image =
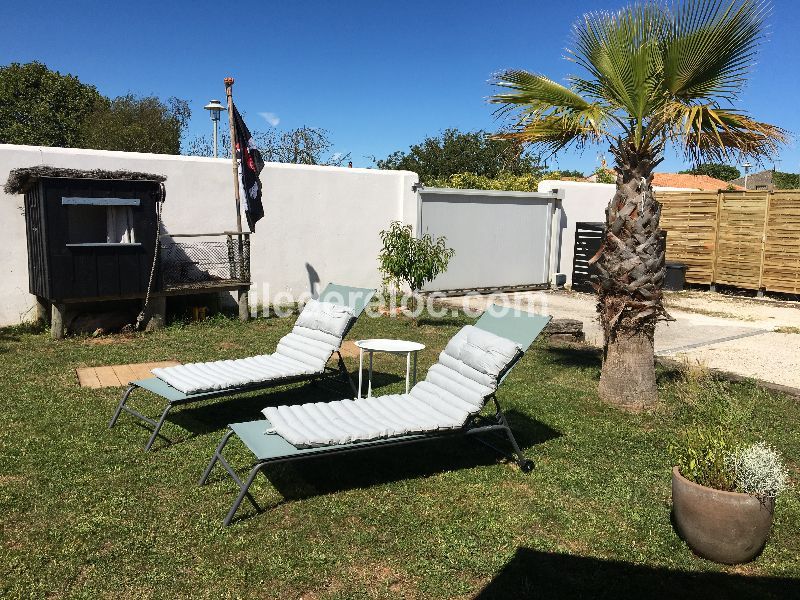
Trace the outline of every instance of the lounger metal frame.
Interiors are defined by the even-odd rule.
[[[130,382],[125,390],[109,423],[108,427],[112,429],[123,411],[152,427],[152,432],[144,448],[148,452],[158,437],[166,438],[159,433],[171,410],[180,405],[194,403],[215,398],[240,394],[303,381],[318,383],[324,381],[335,379],[339,376],[349,384],[355,394],[356,386],[346,366],[339,348],[334,353],[337,357],[337,368],[326,366],[322,372],[281,378],[237,387],[192,394],[184,393],[158,378],[154,377]],[[333,297],[341,298],[358,299],[356,307],[357,312],[348,324],[342,335],[343,341],[375,293],[374,289],[348,287],[330,283],[320,295],[320,300]],[[137,389],[147,390],[165,399],[167,403],[160,416],[156,419],[145,415],[128,405],[131,394]]]
[[[454,437],[504,434],[514,451],[510,454],[482,437],[476,437],[476,440],[501,454],[514,460],[523,472],[527,473],[533,470],[534,464],[522,451],[494,392],[485,398],[487,403],[492,402],[495,409],[494,415],[477,414],[470,418],[464,426],[458,429],[407,435],[345,444],[297,449],[276,434],[265,434],[272,426],[268,419],[232,424],[217,447],[198,484],[202,486],[206,483],[215,465],[220,463],[237,485],[240,491],[223,521],[224,526],[229,526],[245,497],[258,512],[262,510],[249,490],[256,477],[269,465],[315,457],[346,453],[374,448],[382,448]],[[240,477],[222,453],[234,433],[251,450],[257,459],[253,464],[246,479]],[[484,328],[498,334],[514,338],[509,333],[508,323],[495,322]],[[522,337],[523,351],[527,349],[550,318],[536,315],[541,321],[541,326],[533,338]],[[524,354],[521,352],[507,367],[498,379],[501,383]],[[265,443],[278,447],[277,453],[266,454],[275,450],[265,448]],[[280,447],[285,449],[282,454]]]
[[[131,382],[125,390],[112,418],[109,423],[109,429],[114,427],[120,415],[123,411],[148,424],[153,428],[150,436],[144,447],[144,451],[149,451],[157,438],[161,437],[167,441],[159,432],[172,409],[180,405],[194,403],[215,398],[240,394],[303,381],[314,383],[335,377],[339,373],[355,392],[356,388],[351,376],[345,365],[339,350],[334,353],[338,356],[338,365],[336,369],[328,367],[321,373],[283,378],[262,383],[216,391],[197,394],[184,394],[156,377]],[[166,399],[167,403],[159,418],[155,419],[147,416],[128,405],[129,398],[136,388],[149,391]]]
[[[233,424],[216,449],[198,484],[202,486],[206,483],[216,463],[220,463],[237,485],[240,491],[223,521],[224,526],[229,526],[244,499],[247,498],[258,512],[263,511],[249,490],[257,476],[269,465],[322,456],[341,454],[369,449],[403,445],[425,441],[483,434],[505,434],[513,449],[511,454],[502,450],[492,443],[479,437],[475,439],[481,443],[503,455],[514,460],[523,472],[527,473],[533,470],[534,462],[525,456],[516,440],[496,397],[493,393],[489,398],[494,403],[496,410],[494,416],[478,415],[472,417],[464,427],[456,430],[447,430],[434,433],[416,434],[350,444],[309,448],[306,452],[258,459],[253,465],[246,479],[242,480],[222,453],[234,433],[248,446],[249,436],[245,427],[257,425],[259,431],[262,435],[271,426],[268,420],[255,421]]]

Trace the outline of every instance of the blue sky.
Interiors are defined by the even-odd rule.
[[[381,157],[449,127],[493,130],[499,127],[485,98],[492,92],[487,81],[496,70],[513,67],[541,72],[559,81],[575,67],[563,59],[573,20],[589,10],[621,7],[625,0],[484,1],[259,2],[109,2],[12,2],[5,5],[0,43],[0,64],[38,60],[59,71],[72,73],[110,97],[131,92],[189,99],[193,112],[188,137],[210,131],[210,122],[202,106],[211,98],[224,98],[224,76],[236,77],[235,98],[251,129],[267,129],[278,120],[278,129],[306,125],[327,128],[338,152],[351,152],[355,166],[370,166],[370,155]],[[800,81],[797,60],[800,55],[800,4],[793,0],[774,0],[768,41],[762,48],[756,70],[740,102],[759,118],[800,134]],[[581,153],[567,152],[549,165],[593,171],[603,148],[592,148]],[[779,170],[800,171],[800,151],[794,142],[782,152]],[[678,170],[684,163],[670,154],[660,170]]]

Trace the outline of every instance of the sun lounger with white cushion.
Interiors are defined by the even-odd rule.
[[[258,508],[248,489],[257,475],[267,465],[327,454],[347,452],[432,439],[455,434],[505,434],[513,449],[515,462],[527,473],[534,464],[524,456],[515,439],[496,397],[497,387],[547,324],[551,318],[493,305],[473,326],[465,326],[449,342],[423,381],[418,382],[409,393],[265,408],[263,420],[232,424],[214,454],[200,481],[204,485],[215,464],[219,461],[241,489],[224,522],[228,526],[245,496]],[[234,433],[257,458],[247,479],[242,481],[221,453]],[[494,415],[481,414],[489,400],[494,405]]]
[[[151,448],[168,414],[175,406],[264,388],[296,381],[317,379],[339,374],[355,389],[339,351],[343,340],[374,294],[374,290],[329,284],[317,300],[311,300],[304,306],[291,332],[281,338],[274,353],[238,359],[186,364],[152,370],[154,377],[131,382],[124,394],[108,426],[112,428],[123,411],[151,425],[153,430],[144,450]],[[164,398],[167,404],[158,421],[147,417],[129,406],[128,402],[133,389],[144,389]],[[334,353],[338,355],[338,365],[336,369],[327,368],[327,363]]]

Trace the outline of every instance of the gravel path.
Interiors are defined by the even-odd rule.
[[[664,304],[676,321],[659,323],[656,331],[655,346],[656,354],[785,386],[800,389],[800,303],[732,297],[708,292],[669,293]],[[555,318],[573,318],[583,321],[588,344],[602,345],[602,334],[595,311],[595,299],[593,295],[562,291],[545,291],[448,298],[446,302],[458,306],[466,305],[474,309],[482,309],[492,302],[508,305],[520,303],[522,307],[551,315]],[[795,327],[799,333],[781,333],[773,330],[791,331]]]
[[[770,299],[745,298],[706,292],[690,291],[688,292],[675,292],[666,294],[665,303],[667,307],[700,314],[704,314],[754,323],[769,329],[777,327],[789,327],[800,328],[800,302],[778,301]]]

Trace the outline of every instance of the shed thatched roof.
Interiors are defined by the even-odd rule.
[[[162,182],[166,180],[165,176],[155,174],[122,170],[112,171],[98,169],[94,170],[87,170],[63,168],[44,165],[14,169],[10,171],[8,179],[4,186],[4,191],[9,194],[23,193],[34,183],[42,178],[96,179],[113,180],[140,180]]]

